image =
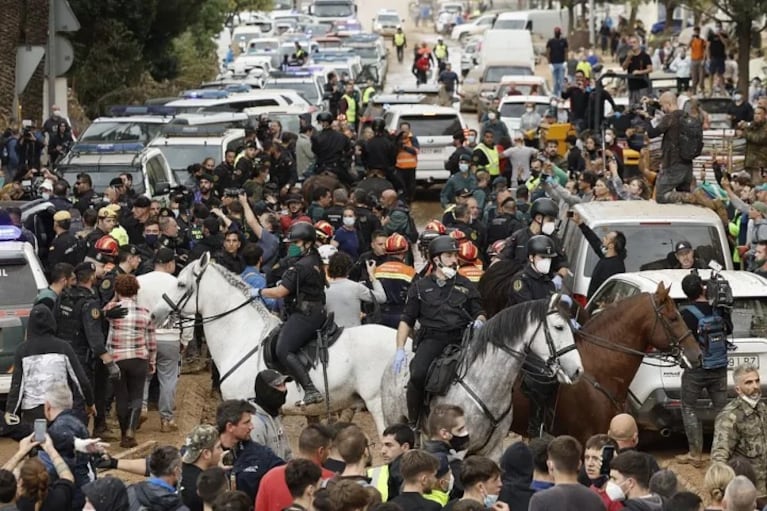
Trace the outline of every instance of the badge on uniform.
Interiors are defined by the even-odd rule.
[[[96,320],[100,318],[100,310],[97,308],[93,308],[91,311],[91,315],[94,320]]]
[[[111,284],[110,280],[106,279],[105,278],[102,282],[101,288],[105,290],[110,288]]]
[[[521,280],[515,280],[513,284],[513,288],[515,291],[519,291],[522,289],[523,285]]]

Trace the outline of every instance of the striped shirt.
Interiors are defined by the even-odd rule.
[[[155,327],[151,317],[151,313],[145,308],[139,306],[134,298],[124,298],[116,304],[129,310],[125,318],[109,319],[110,327],[107,343],[107,349],[116,361],[137,358],[146,359],[152,363],[156,362],[156,353],[157,349]]]

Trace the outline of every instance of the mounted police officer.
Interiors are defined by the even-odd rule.
[[[559,208],[553,200],[548,198],[539,198],[533,202],[530,211],[531,223],[527,228],[516,231],[506,241],[502,255],[504,259],[515,261],[521,265],[525,265],[528,261],[527,249],[530,238],[537,235],[553,236],[556,229],[556,223],[559,212]],[[557,249],[557,254],[552,261],[552,267],[555,273],[567,266],[566,258]]]
[[[535,235],[528,240],[526,249],[528,261],[523,270],[513,278],[509,298],[510,306],[529,301],[547,298],[557,290],[551,275],[552,262],[558,255],[554,241],[546,235]],[[528,354],[523,367],[524,376],[522,383],[522,391],[528,397],[530,404],[530,411],[528,425],[528,437],[534,438],[539,436],[544,425],[548,409],[548,405],[553,399],[558,388],[556,379],[547,374],[543,361],[538,357],[532,354]]]
[[[699,344],[704,355],[700,367],[692,369],[684,369],[681,379],[682,418],[689,445],[689,453],[677,456],[675,461],[699,467],[703,466],[702,454],[703,444],[702,424],[696,413],[698,400],[705,389],[712,402],[714,410],[718,413],[727,403],[727,385],[728,347],[727,336],[732,333],[732,323],[728,313],[724,309],[712,306],[707,299],[706,287],[696,271],[685,276],[682,282],[682,289],[690,303],[681,309],[682,317]]]
[[[421,325],[413,344],[415,355],[410,364],[410,380],[407,387],[407,403],[409,419],[413,425],[419,420],[428,370],[432,362],[439,357],[449,344],[460,345],[464,331],[471,323],[476,328],[481,328],[485,320],[479,293],[474,284],[464,277],[457,274],[457,260],[458,248],[456,240],[446,235],[440,235],[429,243],[429,257],[434,269],[430,275],[415,282],[408,291],[407,301],[397,332],[397,349],[393,368],[396,374],[400,372],[406,360],[404,346],[417,320]]]
[[[318,174],[327,171],[336,175],[344,184],[351,185],[352,180],[348,170],[350,163],[350,158],[353,153],[353,147],[349,138],[331,127],[334,117],[328,112],[320,112],[317,116],[317,121],[322,129],[311,138],[312,151],[316,156],[316,170]]]
[[[70,342],[96,393],[95,397],[97,413],[94,424],[94,436],[98,436],[106,430],[106,374],[119,379],[119,369],[106,349],[104,332],[102,328],[103,317],[99,300],[94,290],[96,279],[96,268],[93,263],[83,262],[75,268],[76,285],[64,290],[55,314],[57,327],[56,336]],[[113,314],[118,315],[123,312],[118,308]],[[87,425],[87,417],[83,421]]]
[[[325,288],[326,282],[321,259],[315,246],[316,234],[314,226],[309,223],[300,222],[292,226],[288,234],[288,240],[292,245],[288,252],[289,256],[296,257],[295,263],[285,271],[280,282],[276,287],[253,291],[265,298],[285,299],[289,316],[282,327],[277,341],[276,354],[279,361],[296,379],[304,390],[303,404],[307,405],[324,401],[323,396],[314,385],[307,370],[303,365],[297,355],[301,348],[314,337],[326,319],[325,304]]]

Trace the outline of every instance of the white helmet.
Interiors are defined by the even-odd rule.
[[[318,247],[318,251],[321,258],[323,264],[329,264],[329,259],[338,252],[337,247],[329,244],[325,244],[327,245],[322,245]]]

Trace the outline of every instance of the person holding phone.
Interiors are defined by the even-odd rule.
[[[583,466],[583,471],[588,479],[590,489],[596,493],[602,500],[607,510],[608,511],[618,511],[623,508],[622,502],[611,499],[610,494],[615,494],[612,485],[615,485],[609,480],[610,466],[610,462],[614,456],[617,449],[616,443],[607,434],[597,434],[589,438],[585,444],[585,448]]]
[[[630,51],[622,64],[623,69],[631,76],[628,80],[629,100],[629,104],[636,104],[640,103],[643,97],[652,95],[652,83],[649,76],[653,69],[651,58],[642,47],[636,35],[629,38]]]

